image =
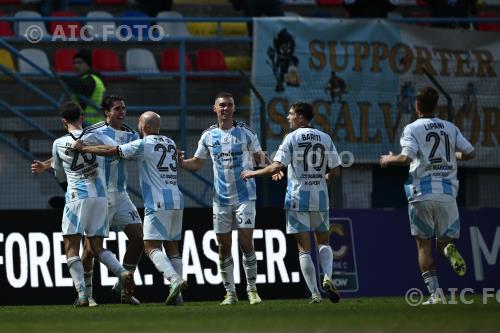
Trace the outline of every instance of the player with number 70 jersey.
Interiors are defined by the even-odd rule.
[[[301,127],[288,134],[280,145],[276,154],[273,160],[288,167],[288,175],[289,185],[287,188],[284,205],[286,210],[299,211],[329,211],[328,189],[325,178],[325,174],[330,170],[339,166],[341,162],[333,141],[329,135],[316,129],[309,127]]]

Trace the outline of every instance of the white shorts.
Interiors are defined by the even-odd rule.
[[[143,229],[144,235],[144,240],[166,240],[173,241],[181,239],[182,231],[183,209],[174,209],[172,210],[164,210],[156,211],[146,214],[144,218],[144,225]]]
[[[287,234],[292,234],[312,231],[319,232],[324,232],[329,231],[329,211],[300,211],[286,210]]]
[[[214,202],[213,205],[213,227],[216,234],[222,234],[227,233],[234,229],[255,228],[255,218],[256,214],[255,205],[255,201],[246,201],[237,205],[227,206],[222,206]]]
[[[87,198],[66,203],[63,214],[62,223],[62,235],[75,235],[79,234],[91,237],[95,236],[108,237],[109,231],[109,226],[107,216],[108,206],[107,197],[95,197],[91,198]]]
[[[445,202],[430,200],[413,202],[409,204],[408,211],[411,230],[411,235],[426,239],[435,236],[439,239],[459,239],[460,225],[458,209],[455,198],[453,200]]]
[[[136,208],[132,202],[127,192],[123,191],[124,192],[108,192],[108,219],[111,230],[118,232],[123,230],[127,225],[132,224],[141,224],[142,222]]]

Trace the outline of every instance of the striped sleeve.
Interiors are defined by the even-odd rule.
[[[465,138],[458,127],[455,127],[456,133],[456,147],[458,151],[460,151],[465,154],[470,154],[474,149],[474,148],[470,142]]]
[[[66,181],[66,176],[62,163],[62,161],[59,155],[58,148],[58,144],[57,140],[53,142],[52,153],[52,157],[51,166],[58,181],[62,182]]]
[[[194,155],[194,157],[201,159],[208,159],[209,157],[209,151],[207,145],[206,139],[208,135],[209,132],[204,132],[199,140],[197,149]]]
[[[333,169],[337,167],[341,164],[340,158],[337,151],[335,146],[333,142],[330,137],[330,146],[328,150],[327,161],[328,164],[327,165],[329,169]]]
[[[292,135],[288,134],[284,139],[280,146],[279,147],[277,152],[273,160],[273,161],[278,162],[284,165],[288,165],[291,163],[292,147],[291,139]]]
[[[113,139],[105,135],[93,132],[89,132],[84,134],[80,140],[86,145],[108,145],[115,146],[116,144]]]
[[[139,158],[143,156],[144,152],[144,143],[143,139],[139,139],[122,145],[118,146],[120,157],[127,158]]]
[[[254,153],[262,151],[262,149],[258,138],[255,132],[245,127],[246,133],[247,135],[250,139],[249,146],[249,150]]]
[[[405,155],[412,159],[415,159],[417,155],[418,151],[418,143],[414,136],[412,132],[412,127],[407,125],[404,129],[402,136],[400,140],[400,144],[402,148],[402,150],[401,154]]]

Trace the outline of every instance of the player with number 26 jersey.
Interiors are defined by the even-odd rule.
[[[106,182],[104,176],[100,168],[104,163],[104,157],[98,157],[94,154],[82,153],[72,148],[73,143],[80,137],[82,130],[76,130],[54,141],[52,151],[52,167],[57,178],[61,181],[65,181],[67,177],[68,186],[65,199],[66,203],[81,199],[97,197],[107,197]],[[84,136],[85,140],[99,144],[109,143],[109,141],[104,142],[95,136],[91,134]]]

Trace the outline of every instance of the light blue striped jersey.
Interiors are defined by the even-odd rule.
[[[67,181],[68,185],[65,198],[66,202],[75,201],[81,199],[95,197],[107,197],[106,184],[101,166],[104,165],[104,158],[91,154],[83,154],[72,148],[72,146],[82,133],[80,129],[55,140],[52,149],[52,163],[51,165],[54,170],[56,176],[60,182]],[[95,144],[108,144],[93,135],[87,135],[83,138]]]
[[[239,204],[246,201],[256,200],[256,188],[255,179],[243,180],[240,175],[243,170],[253,170],[253,154],[262,151],[259,141],[255,133],[243,123],[235,121],[232,128],[228,130],[222,130],[217,125],[213,125],[203,133],[198,143],[198,146],[194,156],[201,159],[207,159],[211,157],[213,163],[214,183],[214,201],[220,205],[226,206]]]
[[[139,164],[139,173],[141,189],[146,213],[153,211],[184,208],[184,201],[183,196],[178,187],[177,180],[177,151],[175,142],[171,139],[165,136],[159,135],[149,135],[141,139],[136,140],[129,143],[118,146],[121,158],[135,158]]]
[[[107,184],[108,192],[122,192],[127,190],[127,181],[128,175],[126,165],[126,160],[115,157],[108,157],[105,161],[104,167],[106,180]],[[129,127],[128,125],[124,124],[121,130],[113,129],[107,122],[103,121],[84,129],[84,133],[95,133],[99,135],[105,135],[113,140],[116,143],[113,145],[121,145],[139,139],[139,134]]]
[[[409,202],[427,200],[449,201],[449,195],[456,197],[458,190],[459,182],[457,178],[457,164],[455,152],[460,151],[466,154],[471,153],[474,149],[470,142],[464,137],[460,131],[453,123],[437,118],[420,118],[405,127],[400,142],[402,149],[401,153],[412,159],[409,171],[409,177],[404,187]]]
[[[273,160],[288,167],[287,175],[288,181],[284,207],[286,210],[301,211],[329,211],[329,198],[325,175],[329,170],[339,166],[341,162],[335,146],[330,136],[322,131],[309,127],[301,127],[288,134],[280,145],[276,154]]]

